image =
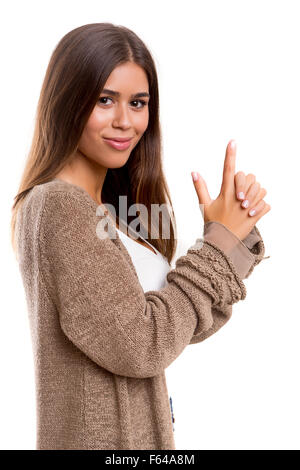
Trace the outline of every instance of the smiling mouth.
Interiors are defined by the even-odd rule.
[[[106,144],[108,145],[116,150],[121,150],[119,151],[126,150],[130,147],[131,143],[131,139],[129,140],[123,141],[119,141],[112,139],[103,138],[104,142],[108,143]]]
[[[132,137],[124,138],[119,138],[115,137],[117,138],[104,137],[105,140],[109,140],[117,142],[128,142],[132,140]]]

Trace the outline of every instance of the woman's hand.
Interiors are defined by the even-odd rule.
[[[235,182],[236,196],[238,200],[243,201],[240,206],[244,209],[247,209],[249,216],[252,216],[259,213],[265,206],[266,204],[263,199],[267,193],[266,189],[261,187],[261,185],[257,182],[254,174],[245,175],[245,172],[240,171],[235,174]]]
[[[265,189],[261,188],[254,175],[252,174],[245,176],[243,172],[238,172],[235,176],[236,145],[234,141],[230,141],[226,149],[223,172],[223,178],[220,192],[216,200],[211,200],[205,181],[198,172],[192,172],[194,185],[205,222],[212,221],[216,221],[221,223],[234,233],[239,239],[243,240],[251,231],[259,219],[263,217],[272,207],[263,200],[266,193]],[[249,204],[245,209],[242,205],[241,200],[248,200]],[[198,175],[198,179],[194,179],[194,175]],[[256,212],[251,216],[253,208]],[[243,191],[244,195],[238,195]]]

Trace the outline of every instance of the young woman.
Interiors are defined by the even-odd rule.
[[[204,233],[184,256],[178,257],[174,270],[170,264],[176,249],[176,231],[174,214],[162,166],[158,83],[154,62],[145,44],[129,29],[108,23],[96,23],[78,27],[64,36],[55,48],[48,66],[39,99],[33,141],[13,207],[12,235],[26,294],[32,337],[36,377],[37,431],[37,449],[175,449],[172,423],[174,419],[164,371],[183,351],[187,345],[198,343],[216,332],[231,316],[233,304],[246,297],[244,281],[263,258],[265,250],[263,241],[255,224],[271,207],[262,200],[266,193],[253,174],[235,173],[235,147],[231,141],[226,150],[222,187],[217,200],[211,200],[205,183],[197,173],[194,183],[200,206],[204,209]],[[151,217],[157,204],[166,206],[163,223],[169,217],[169,237],[162,237],[159,220]],[[138,218],[144,237],[137,231],[136,218],[130,209],[135,204],[146,211],[146,219]],[[120,206],[120,198],[125,198],[126,208]],[[240,204],[244,198],[250,202],[244,207]]]

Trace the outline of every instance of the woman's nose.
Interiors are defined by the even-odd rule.
[[[118,105],[116,109],[113,124],[114,125],[118,127],[124,127],[126,128],[131,127],[129,112],[127,105]]]

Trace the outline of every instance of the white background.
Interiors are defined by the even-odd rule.
[[[175,417],[175,440],[177,449],[299,449],[300,388],[299,373],[299,277],[298,224],[300,78],[299,61],[300,35],[298,1],[243,1],[112,1],[27,1],[1,2],[1,149],[2,164],[1,187],[1,332],[0,445],[1,449],[35,449],[35,395],[32,350],[23,285],[10,244],[10,212],[32,136],[34,116],[41,85],[50,56],[58,41],[70,30],[87,23],[110,22],[133,29],[148,46],[154,58],[159,78],[164,167],[174,206],[182,251],[201,234],[202,221],[190,171],[199,171],[206,180],[211,197],[216,198],[220,188],[226,144],[233,138],[237,141],[237,171],[251,172],[268,192],[265,199],[273,209],[257,223],[265,243],[267,256],[245,282],[247,293],[246,299],[234,305],[232,319],[218,333],[201,343],[189,346],[166,370],[169,393],[172,397]]]

